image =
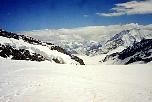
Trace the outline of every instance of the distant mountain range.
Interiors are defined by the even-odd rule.
[[[140,25],[132,23],[131,24],[121,25],[101,26],[96,26],[84,27],[72,29],[65,29],[51,30],[47,29],[43,30],[37,30],[33,31],[23,32],[21,34],[29,35],[35,37],[36,37],[44,41],[48,41],[53,42],[57,45],[61,46],[62,47],[73,54],[85,55],[90,56],[103,55],[105,56],[110,55],[117,52],[121,52],[125,49],[132,46],[141,41],[144,39],[152,39],[152,25]],[[106,56],[104,62],[108,60]],[[44,37],[48,36],[47,37],[47,38]]]

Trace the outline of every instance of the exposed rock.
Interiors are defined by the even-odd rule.
[[[34,53],[30,54],[31,53],[27,50],[23,49],[18,49],[20,50],[15,49],[12,47],[8,45],[1,45],[0,43],[0,56],[5,58],[10,57],[12,58],[10,59],[17,60],[24,60],[39,61],[44,61],[45,59],[42,55]]]
[[[0,56],[6,58],[11,57],[11,59],[18,60],[23,60],[40,61],[48,60],[50,61],[52,60],[57,63],[64,64],[65,64],[64,59],[60,57],[54,56],[53,55],[51,60],[49,57],[49,59],[44,56],[40,54],[42,53],[30,52],[29,49],[19,48],[17,48],[9,44],[0,44]],[[83,65],[84,65],[84,64],[83,60],[77,57],[72,55],[71,53],[64,49],[49,42],[43,42],[39,40],[35,39],[34,38],[22,35],[20,35],[10,32],[5,31],[1,29],[0,30],[0,36],[5,37],[9,39],[12,38],[18,40],[23,40],[23,41],[33,45],[37,45],[49,47],[50,51],[53,50],[55,50],[66,55],[67,55],[73,60]],[[13,42],[12,43],[13,45]]]
[[[152,61],[152,39],[145,39],[141,40],[141,41],[134,44],[132,45],[134,46],[131,46],[125,49],[121,52],[110,54],[112,55],[107,55],[103,61],[103,62],[112,61],[113,64],[130,64],[136,62],[141,61],[145,63],[147,63],[151,61]]]

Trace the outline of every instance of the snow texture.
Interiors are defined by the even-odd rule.
[[[87,65],[83,66],[75,65],[65,65],[53,64],[47,61],[43,62],[18,61],[0,58],[0,102],[152,102],[152,79],[151,81],[152,73],[152,69],[151,64],[143,65],[127,65],[125,66],[121,65],[117,66],[105,65]]]

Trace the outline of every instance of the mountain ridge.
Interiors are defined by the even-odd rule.
[[[34,38],[22,35],[19,35],[15,33],[5,31],[5,30],[0,29],[0,40],[1,38],[0,45],[0,51],[1,49],[0,56],[2,57],[9,58],[7,57],[12,57],[11,59],[21,60],[42,61],[46,60],[57,63],[64,64],[79,64],[84,65],[84,64],[83,60],[76,56],[75,56],[68,52],[64,49],[51,43],[43,42],[39,40],[35,39]]]
[[[32,35],[30,36],[36,37],[42,40],[43,41],[48,41],[52,42],[57,45],[62,47],[68,51],[72,52],[74,54],[86,55],[91,56],[97,55],[105,53],[107,53],[110,51],[105,51],[106,47],[104,47],[107,41],[117,34],[118,34],[123,31],[128,30],[135,29],[139,29],[144,30],[151,31],[152,27],[151,25],[140,25],[135,23],[131,23],[129,24],[123,25],[119,25],[101,26],[94,26],[82,27],[71,29],[52,29],[38,30],[21,32],[21,34]]]
[[[133,46],[129,46],[129,47],[120,52],[117,52],[106,56],[103,60],[103,62],[105,62],[109,64],[111,63],[112,64],[131,64],[136,62],[143,63],[147,63],[151,61],[152,61],[152,39],[142,39],[141,41],[133,44]]]

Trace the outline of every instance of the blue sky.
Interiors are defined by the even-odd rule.
[[[120,24],[133,23],[137,23],[145,25],[147,24],[151,24],[152,22],[151,17],[152,19],[152,0],[138,0],[134,1],[130,0],[0,0],[0,27],[7,30],[12,31],[22,31],[38,29],[50,29],[67,28],[71,28],[87,26],[107,25]]]

